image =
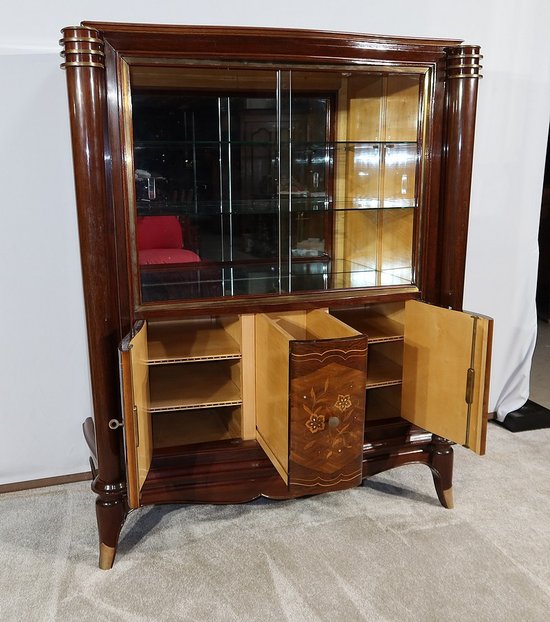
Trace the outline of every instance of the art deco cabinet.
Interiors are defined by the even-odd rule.
[[[95,418],[83,424],[90,451],[100,539],[100,568],[112,566],[120,530],[129,510],[150,504],[200,502],[236,504],[262,496],[284,499],[358,486],[366,476],[408,463],[423,463],[431,469],[441,504],[452,507],[452,442],[484,452],[492,321],[461,310],[480,48],[452,40],[410,39],[310,31],[243,28],[154,26],[87,22],[63,30],[63,64],[67,77]]]

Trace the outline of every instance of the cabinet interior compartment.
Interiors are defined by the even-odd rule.
[[[368,356],[365,421],[367,426],[374,421],[400,417],[401,407],[401,387],[403,380],[403,358],[405,302],[393,302],[391,303],[380,303],[354,308],[331,310],[331,314],[368,337]]]
[[[129,467],[129,496],[131,507],[139,506],[139,491],[143,485],[149,471],[153,454],[156,449],[239,438],[245,440],[255,438],[255,424],[254,323],[252,315],[244,314],[240,316],[224,316],[165,321],[142,322],[127,345],[121,346],[121,366],[123,377],[126,426],[126,443],[129,448],[128,462],[135,466]]]
[[[413,284],[418,229],[424,129],[421,111],[426,104],[422,74],[417,70],[410,73],[319,67],[313,72],[290,68],[215,67],[198,64],[194,67],[131,67],[126,97],[131,115],[133,162],[127,173],[129,192],[135,199],[134,223],[136,246],[133,250],[141,302],[224,298]]]
[[[149,322],[148,327],[148,365],[155,365],[171,363],[230,359],[240,359],[241,355],[238,332],[239,320],[236,316],[222,319],[209,317],[179,321]]]
[[[392,303],[376,303],[369,305],[358,307],[338,309],[332,309],[331,314],[359,332],[368,336],[369,340],[369,344],[391,341],[403,341],[404,329],[404,302],[394,302]]]
[[[152,416],[153,450],[175,447],[222,440],[241,438],[241,407],[219,407],[217,408],[191,409],[183,411],[156,413]]]
[[[240,362],[221,361],[211,362],[198,362],[151,366],[149,371],[150,393],[150,400],[149,413],[165,412],[169,411],[240,405],[242,401],[240,389]]]
[[[171,321],[150,322],[148,326],[148,361],[150,400],[148,412],[152,418],[156,436],[159,446],[166,446],[167,439],[181,438],[183,444],[232,438],[254,438],[254,406],[247,397],[254,394],[253,353],[253,322],[250,315],[235,316],[221,316]],[[196,420],[197,432],[193,437],[190,430]]]
[[[399,418],[401,410],[401,385],[394,385],[391,386],[380,387],[366,391],[366,398],[365,422],[367,426],[377,421],[388,419]]]
[[[383,342],[369,344],[367,375],[367,389],[392,385],[398,385],[402,383],[403,371],[403,341],[387,341]]]

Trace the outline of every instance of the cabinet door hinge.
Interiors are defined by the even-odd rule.
[[[475,379],[475,371],[472,367],[467,370],[467,376],[466,391],[465,400],[468,405],[473,404],[473,399]]]
[[[138,410],[136,405],[133,405],[133,417],[134,435],[136,447],[138,447],[140,443],[139,440],[139,436],[138,415]]]

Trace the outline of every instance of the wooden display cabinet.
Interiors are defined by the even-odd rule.
[[[452,442],[461,443],[479,453],[484,452],[492,321],[461,310],[480,48],[452,40],[407,39],[340,33],[246,28],[157,26],[89,22],[62,30],[67,76],[95,417],[83,424],[92,458],[102,568],[112,567],[121,527],[129,510],[156,503],[239,503],[262,496],[284,499],[357,486],[369,475],[414,461],[432,469],[437,494],[444,507],[452,507]]]

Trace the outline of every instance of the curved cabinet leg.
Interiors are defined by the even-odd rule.
[[[452,485],[453,463],[453,451],[451,442],[440,437],[434,436],[433,441],[430,447],[430,458],[429,465],[432,472],[435,487],[439,501],[445,508],[452,509],[454,505]]]
[[[116,553],[120,532],[128,512],[128,508],[125,497],[122,492],[125,488],[124,484],[117,486],[108,486],[108,490],[96,480],[93,485],[93,489],[98,495],[96,502],[96,514],[99,536],[99,568],[106,571],[112,567]]]

